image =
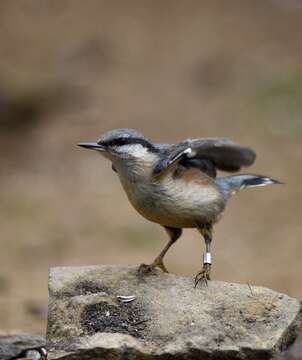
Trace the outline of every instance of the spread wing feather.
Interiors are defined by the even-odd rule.
[[[162,173],[180,163],[182,166],[189,166],[193,164],[198,167],[198,163],[204,163],[200,160],[206,160],[213,163],[214,167],[220,170],[230,172],[238,171],[241,167],[252,165],[255,160],[256,156],[255,152],[251,149],[247,147],[243,147],[230,141],[230,140],[219,138],[206,138],[204,139],[188,139],[171,147],[169,151],[166,152],[166,156],[161,160],[159,162],[154,169],[154,174],[157,175]]]

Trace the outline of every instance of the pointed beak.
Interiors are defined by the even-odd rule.
[[[101,151],[106,151],[106,148],[102,145],[99,144],[95,142],[80,142],[82,143],[78,143],[77,145],[86,149]]]

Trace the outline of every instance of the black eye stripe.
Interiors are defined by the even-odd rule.
[[[154,152],[157,152],[157,150],[151,143],[144,139],[140,138],[132,138],[128,137],[130,138],[119,138],[111,140],[106,141],[102,141],[98,142],[99,144],[107,146],[121,146],[131,144],[139,144],[145,147]]]
[[[115,139],[104,143],[108,146],[120,146],[124,145],[128,143],[126,138],[117,138],[119,139]]]
[[[126,138],[120,138],[111,140],[103,141],[99,141],[98,144],[106,146],[118,146],[125,145],[127,142]]]

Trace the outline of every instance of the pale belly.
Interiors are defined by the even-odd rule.
[[[139,185],[135,184],[123,184],[125,190],[131,203],[134,207],[142,216],[151,221],[166,226],[182,228],[192,228],[205,223],[213,223],[218,221],[225,205],[223,197],[217,188],[212,184],[203,186],[199,184],[188,184],[180,180],[175,181],[168,178],[164,182],[157,184],[144,183]]]

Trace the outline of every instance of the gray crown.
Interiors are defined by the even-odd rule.
[[[99,138],[98,143],[106,142],[111,141],[115,139],[122,138],[133,138],[146,139],[143,134],[138,131],[134,129],[126,128],[119,128],[107,132],[104,134]]]

